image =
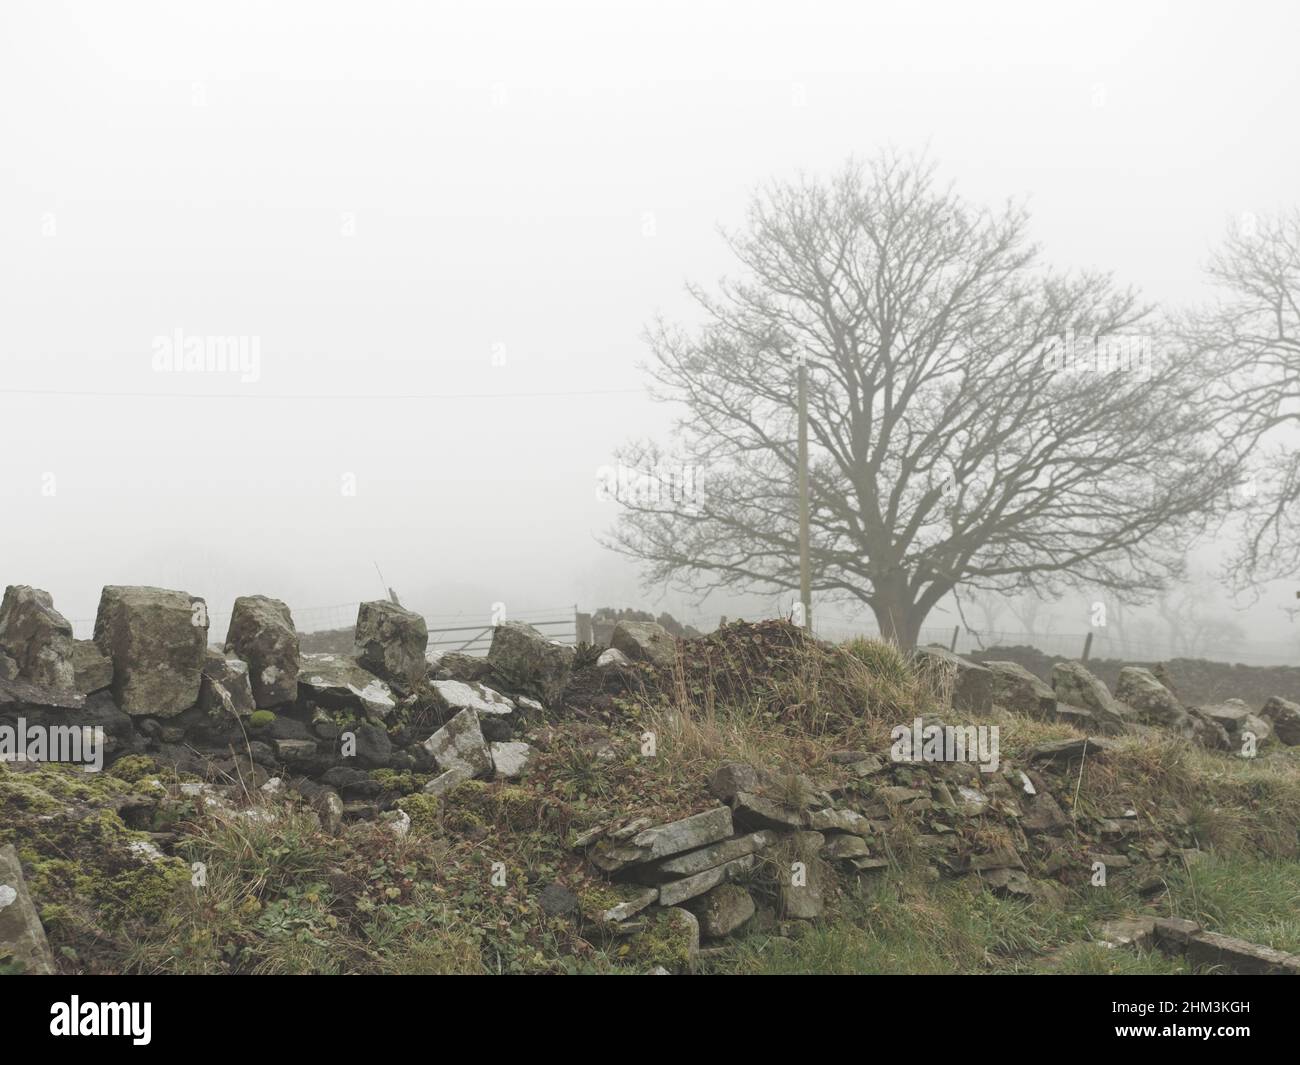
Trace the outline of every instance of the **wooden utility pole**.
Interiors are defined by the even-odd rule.
[[[801,350],[796,357],[798,362],[798,465],[800,564],[800,594],[803,611],[803,622],[805,630],[811,635],[812,629],[809,548],[808,442],[807,411],[807,368],[805,355]]]

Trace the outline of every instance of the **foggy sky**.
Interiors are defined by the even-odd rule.
[[[275,594],[298,610],[378,596],[377,565],[408,604],[431,613],[641,604],[691,617],[771,606],[771,599],[691,605],[686,596],[640,594],[635,568],[596,545],[616,511],[596,498],[595,472],[628,436],[664,435],[672,413],[643,396],[641,329],[655,313],[692,321],[684,280],[710,282],[732,267],[715,227],[740,223],[750,191],[766,179],[827,172],[885,146],[929,153],[963,196],[982,203],[1027,196],[1046,263],[1106,269],[1170,305],[1204,297],[1200,268],[1230,219],[1300,202],[1297,136],[1299,8],[1278,4],[687,3],[66,3],[6,1],[0,8],[0,509],[0,582],[44,586],[68,618],[91,619],[103,583],[152,583],[202,594],[219,614],[236,594]],[[154,338],[173,334],[257,337],[261,376],[156,371]],[[1282,590],[1236,621],[1273,641],[1287,636]],[[48,395],[49,391],[179,396]]]

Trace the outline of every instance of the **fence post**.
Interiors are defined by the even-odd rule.
[[[960,630],[960,626],[955,626],[952,637],[950,647],[951,652],[955,653]]]
[[[593,623],[591,614],[578,611],[576,603],[574,607],[575,615],[575,643],[591,645],[595,643]]]
[[[1086,663],[1088,661],[1093,640],[1093,633],[1089,632],[1086,636],[1085,642],[1082,653],[1082,661]]]

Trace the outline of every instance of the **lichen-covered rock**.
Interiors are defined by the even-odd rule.
[[[360,765],[367,768],[382,768],[387,766],[391,760],[393,749],[392,742],[385,728],[380,724],[369,721],[363,721],[345,735],[344,739],[351,737],[352,754]]]
[[[208,714],[230,714],[240,717],[249,716],[257,709],[250,681],[248,664],[240,658],[229,657],[210,648],[206,653],[198,704]]]
[[[453,680],[469,683],[485,678],[490,673],[490,666],[486,658],[455,651],[438,651],[431,649],[426,652],[429,676],[437,680]]]
[[[355,655],[360,665],[405,690],[410,690],[424,678],[429,668],[425,656],[428,640],[427,623],[422,616],[389,601],[382,600],[360,603],[355,632]]]
[[[684,908],[674,907],[655,912],[645,923],[645,928],[628,937],[624,963],[642,969],[664,969],[674,973],[686,973],[694,970],[698,958],[700,942],[700,928],[696,916]]]
[[[1233,746],[1239,745],[1247,732],[1252,734],[1258,744],[1262,744],[1272,736],[1273,729],[1268,721],[1254,713],[1246,703],[1237,699],[1229,699],[1222,703],[1199,707],[1200,712],[1225,730]]]
[[[652,879],[666,879],[679,876],[691,876],[758,852],[775,844],[780,838],[775,831],[761,830],[756,832],[729,839],[666,859],[647,868],[647,876]]]
[[[125,773],[129,759],[122,762],[124,775],[141,778],[136,784],[118,776],[118,763],[105,773],[86,773],[78,766],[49,763],[0,763],[0,848],[12,843],[21,857],[27,887],[58,964],[62,964],[63,947],[75,948],[75,968],[93,974],[120,970],[121,957],[182,893],[192,891],[189,866],[180,858],[164,856],[147,833],[129,828],[123,818],[129,810],[131,822],[148,822],[165,807],[162,789],[148,787],[145,773]]]
[[[468,773],[468,778],[490,775],[493,770],[491,754],[483,736],[477,715],[473,709],[466,709],[459,712],[425,741],[424,749],[434,760],[439,770]]]
[[[507,716],[515,712],[515,703],[510,699],[478,682],[465,682],[454,680],[435,680],[429,685],[435,704],[444,716],[450,716],[464,709],[473,709],[479,716]]]
[[[549,707],[558,703],[568,682],[575,654],[574,648],[552,642],[531,626],[518,622],[505,622],[495,627],[488,658],[493,677],[500,679],[508,691],[536,697]]]
[[[3,652],[0,652],[0,680],[16,680],[19,676],[19,670],[16,661]]]
[[[1137,711],[1141,719],[1148,723],[1172,730],[1189,738],[1194,735],[1194,727],[1190,716],[1172,692],[1160,682],[1150,670],[1140,667],[1126,666],[1121,669],[1116,685],[1115,698]]]
[[[825,837],[819,832],[796,832],[790,839],[786,853],[778,862],[776,870],[781,908],[786,917],[805,920],[817,919],[824,912],[826,883],[829,873],[819,855],[825,844]]]
[[[492,742],[489,747],[494,769],[495,778],[501,780],[512,780],[523,776],[532,755],[532,748],[528,743],[509,741],[507,742]]]
[[[26,680],[0,681],[0,725],[20,732],[24,722],[29,730],[34,728],[67,730],[71,721],[82,730],[84,752],[89,749],[83,740],[87,737],[103,736],[102,753],[107,761],[143,748],[144,742],[131,718],[116,706],[108,692],[102,691],[85,697],[73,691],[55,691],[35,686]],[[103,730],[101,733],[85,733],[86,728]]]
[[[15,662],[18,676],[40,686],[56,690],[73,690],[76,686],[75,676],[73,632],[71,625],[53,606],[52,598],[48,592],[28,586],[17,585],[7,587],[0,605],[0,650]]]
[[[1095,727],[1104,732],[1117,732],[1122,730],[1126,724],[1122,709],[1102,682],[1077,661],[1055,662],[1051,672],[1051,685],[1059,702],[1075,707],[1080,707],[1088,711]]]
[[[1195,741],[1208,749],[1226,751],[1232,748],[1233,742],[1226,729],[1218,722],[1195,707],[1187,707]]]
[[[982,665],[971,662],[942,647],[926,646],[916,649],[915,656],[918,673],[936,693],[946,700],[951,708],[960,712],[979,716],[987,714],[992,708],[994,691],[993,673]]]
[[[1269,698],[1261,709],[1260,716],[1270,722],[1280,743],[1290,746],[1300,745],[1300,704],[1275,696]]]
[[[629,660],[648,662],[660,668],[672,667],[676,659],[676,640],[664,627],[654,622],[620,621],[616,625],[611,636],[611,649],[622,652]]]
[[[52,975],[56,971],[53,957],[44,930],[28,892],[16,850],[11,844],[0,847],[0,972],[12,975]]]
[[[115,702],[126,714],[172,717],[197,703],[207,645],[208,617],[205,602],[184,592],[144,586],[106,586],[102,592],[94,628],[94,640],[99,649],[112,660],[114,669],[112,691]]]
[[[754,867],[755,859],[753,855],[748,855],[733,860],[721,866],[715,867],[693,875],[663,883],[659,889],[659,900],[661,905],[674,906],[699,896],[734,877],[738,877],[750,873]]]
[[[674,822],[644,828],[627,840],[621,840],[612,845],[603,841],[591,852],[591,861],[605,872],[613,873],[632,865],[655,860],[714,843],[732,835],[732,823],[731,810],[726,807],[718,807]]]
[[[596,664],[599,669],[617,669],[626,668],[631,665],[631,660],[621,651],[612,647],[606,649],[599,654]]]
[[[1045,682],[1018,663],[1009,661],[983,661],[982,665],[992,673],[993,699],[994,703],[1012,711],[1037,719],[1050,720],[1054,718],[1056,706],[1056,695]]]
[[[731,934],[747,922],[755,914],[755,903],[748,891],[736,884],[724,883],[693,900],[686,907],[697,916],[702,936],[710,938],[720,938]]]
[[[75,676],[75,688],[80,694],[87,695],[110,687],[113,679],[113,665],[111,660],[101,652],[93,640],[75,640],[73,646],[73,660]]]
[[[300,666],[299,641],[289,608],[281,600],[259,595],[238,597],[234,603],[226,643],[226,652],[234,654],[248,664],[251,688],[257,708],[272,708],[291,701],[296,697]]]
[[[305,699],[318,705],[334,709],[360,711],[371,717],[387,718],[397,707],[397,699],[389,685],[350,659],[340,655],[326,654],[307,654],[302,656],[299,675],[300,694]]]

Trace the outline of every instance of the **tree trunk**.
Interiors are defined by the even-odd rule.
[[[900,649],[908,651],[915,649],[919,638],[919,631],[925,615],[906,595],[904,581],[894,588],[881,588],[880,593],[870,604],[877,621],[882,639],[896,643]]]

